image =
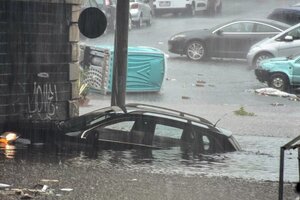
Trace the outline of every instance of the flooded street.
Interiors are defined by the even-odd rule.
[[[267,87],[256,79],[253,69],[249,68],[245,59],[217,59],[213,58],[205,61],[191,61],[187,57],[174,54],[168,52],[168,40],[173,34],[187,30],[208,28],[238,18],[265,18],[274,8],[295,3],[297,1],[273,0],[224,0],[222,15],[206,16],[201,14],[194,17],[166,15],[154,18],[152,26],[143,26],[139,28],[133,28],[129,33],[129,46],[147,46],[161,49],[167,56],[167,68],[162,88],[159,92],[138,93],[126,93],[126,103],[141,103],[170,108],[203,117],[219,127],[230,130],[243,150],[228,153],[208,154],[195,154],[185,151],[179,147],[172,147],[168,149],[104,149],[100,146],[94,147],[83,145],[66,143],[61,146],[50,146],[39,143],[27,145],[0,145],[0,183],[7,184],[12,188],[30,188],[47,185],[47,194],[38,194],[34,199],[82,199],[86,200],[103,199],[107,200],[116,199],[163,199],[172,200],[176,199],[227,200],[262,200],[278,198],[278,191],[280,148],[299,134],[300,126],[300,102],[289,98],[257,94],[254,90]],[[284,200],[295,200],[294,185],[299,180],[298,157],[297,150],[286,151],[284,176],[285,186]],[[89,100],[88,104],[79,108],[80,115],[111,105],[111,93],[104,94],[93,91],[86,96]],[[114,34],[109,32],[96,39],[81,38],[81,42],[90,45],[113,45]],[[7,194],[8,190],[0,189],[0,200],[20,199],[14,194]],[[242,108],[253,115],[242,116],[235,113]],[[196,84],[202,82],[201,86]]]
[[[208,176],[224,176],[234,178],[252,179],[258,181],[278,181],[279,177],[279,147],[290,141],[288,139],[272,137],[238,136],[236,138],[242,147],[243,151],[229,153],[208,155],[194,155],[190,152],[183,152],[179,147],[163,150],[139,149],[123,150],[113,149],[105,150],[100,147],[97,149],[74,146],[66,146],[60,149],[54,147],[34,145],[30,146],[15,146],[16,149],[10,148],[1,148],[1,163],[12,162],[29,162],[54,165],[61,164],[73,167],[83,167],[87,166],[93,168],[112,168],[139,172],[142,171],[147,173],[176,175],[193,176],[203,175]],[[297,158],[298,154],[296,150],[286,151],[285,176],[285,181],[291,182],[295,182],[299,180]]]

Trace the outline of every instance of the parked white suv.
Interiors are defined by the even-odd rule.
[[[222,1],[220,0],[154,0],[153,4],[154,6],[154,11],[155,15],[159,15],[167,13],[172,13],[176,15],[176,14],[181,13],[186,13],[192,16],[194,16],[196,11],[204,11],[208,12],[206,13],[211,15],[213,14],[220,13],[222,9]]]

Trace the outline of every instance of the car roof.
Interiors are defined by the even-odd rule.
[[[218,25],[211,28],[211,30],[214,30],[219,28],[227,24],[233,23],[236,22],[244,21],[247,22],[247,21],[251,22],[264,23],[274,26],[278,28],[286,29],[292,26],[290,25],[285,23],[270,19],[253,18],[240,18],[236,19],[229,21],[226,22]]]
[[[202,124],[208,126],[213,126],[213,124],[209,121],[201,117],[191,114],[172,109],[151,105],[145,104],[138,104],[132,103],[130,104],[126,104],[125,107],[126,111],[127,109],[127,113],[138,114],[143,114],[148,113],[159,114],[163,115],[161,117],[165,116],[174,117],[174,118],[187,120],[189,122],[194,122]]]
[[[240,19],[232,20],[232,22],[241,21],[249,21],[253,22],[264,23],[272,25],[277,27],[279,26],[289,28],[291,25],[285,23],[270,19],[253,18],[242,18]]]
[[[278,11],[282,11],[286,10],[293,11],[300,11],[300,7],[298,6],[290,6],[292,7],[287,7],[275,8],[273,11],[273,12]]]

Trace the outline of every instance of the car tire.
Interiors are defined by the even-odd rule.
[[[198,40],[194,40],[194,41],[189,42],[186,47],[186,54],[189,59],[196,61],[204,60],[206,56],[206,49],[203,43],[204,42],[202,42]]]
[[[268,81],[268,86],[282,91],[287,91],[289,87],[289,83],[288,78],[285,74],[280,73],[277,73],[273,74],[270,78],[269,83]]]
[[[260,62],[263,60],[275,57],[273,55],[267,52],[262,52],[264,53],[258,53],[260,54],[256,55],[253,63],[253,65],[256,69],[258,67]]]
[[[152,24],[152,18],[153,20],[152,14],[150,14],[149,18],[150,19],[146,21],[146,25],[149,26],[153,25]]]

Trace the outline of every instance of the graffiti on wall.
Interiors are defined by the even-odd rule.
[[[28,111],[30,115],[36,115],[41,119],[48,119],[50,120],[55,115],[57,111],[57,107],[56,104],[58,100],[56,84],[50,83],[42,83],[34,82],[32,95],[28,97]],[[45,76],[45,74],[42,75]]]

